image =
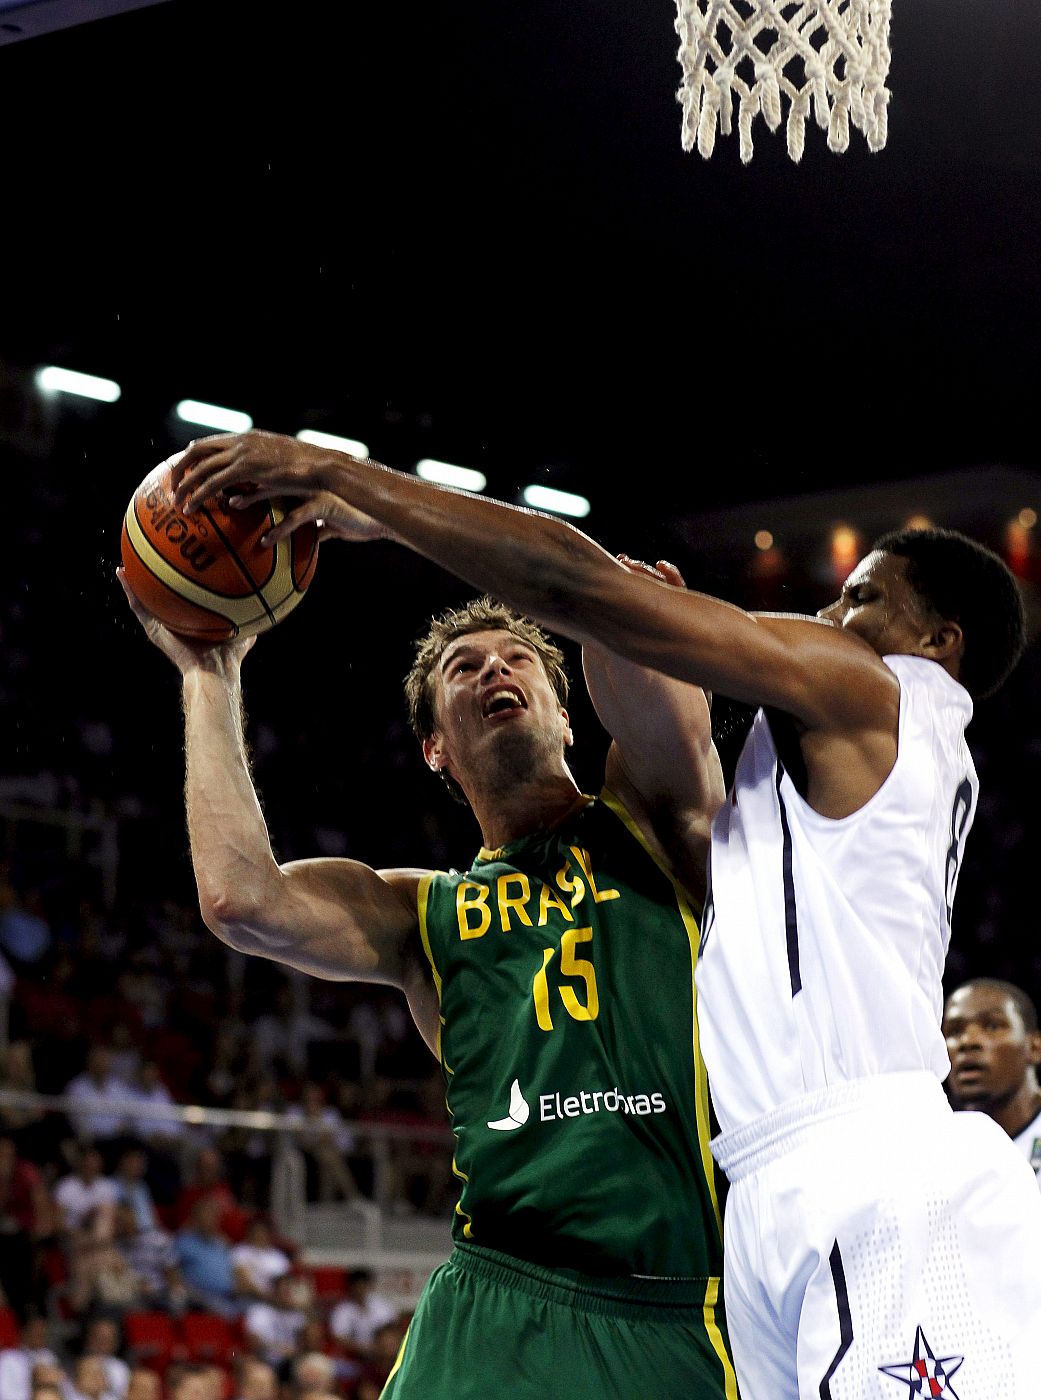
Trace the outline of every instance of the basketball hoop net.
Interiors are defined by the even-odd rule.
[[[806,121],[812,116],[826,133],[829,149],[840,153],[848,148],[850,122],[863,133],[872,152],[886,145],[889,91],[885,85],[890,65],[889,35],[892,0],[677,0],[676,30],[681,40],[678,57],[684,73],[678,96],[683,108],[682,145],[687,152],[695,146],[706,160],[712,154],[718,129],[725,136],[732,132],[736,103],[740,158],[746,164],[753,155],[752,126],[759,113],[774,132],[782,122],[782,97],[787,99],[787,145],[792,160],[799,161],[804,150]]]

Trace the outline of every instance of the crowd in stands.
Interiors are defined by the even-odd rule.
[[[395,997],[291,979],[273,965],[241,959],[194,926],[194,912],[168,904],[135,927],[132,912],[117,909],[108,919],[84,904],[70,929],[53,916],[45,900],[29,901],[0,871],[0,950],[9,969],[5,1045],[0,1045],[0,1088],[62,1096],[65,1110],[0,1103],[0,1398],[19,1400],[86,1400],[284,1400],[324,1395],[361,1400],[378,1394],[408,1321],[380,1297],[366,1272],[307,1268],[293,1242],[279,1236],[269,1214],[275,1135],[260,1129],[189,1124],[155,1114],[169,1104],[267,1110],[280,1115],[306,1166],[306,1198],[314,1202],[370,1200],[380,1185],[383,1206],[397,1213],[447,1214],[454,1196],[448,1149],[439,1142],[393,1140],[377,1170],[366,1128],[383,1123],[445,1130],[441,1074]],[[6,936],[26,914],[34,920],[34,939]]]

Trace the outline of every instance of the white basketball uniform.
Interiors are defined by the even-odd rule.
[[[983,1114],[953,1114],[941,1087],[950,1067],[940,1029],[943,971],[959,865],[976,806],[977,780],[963,733],[973,711],[969,695],[937,664],[917,657],[885,657],[901,686],[897,762],[881,788],[856,814],[827,820],[809,807],[782,766],[765,713],[758,714],[738,764],[733,791],[713,824],[710,901],[705,913],[697,977],[701,1040],[721,1132],[712,1150],[731,1182],[725,1218],[725,1289],[729,1329],[744,1400],[898,1400],[905,1395],[970,1400],[1036,1400],[1041,1394],[1041,1192],[1006,1134]]]
[[[1013,1142],[1028,1162],[1041,1185],[1041,1112],[1029,1123],[1013,1138]]]

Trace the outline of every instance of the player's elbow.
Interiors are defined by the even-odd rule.
[[[210,887],[199,884],[199,903],[201,916],[207,928],[219,939],[234,950],[245,953],[261,951],[263,942],[259,922],[260,902],[247,891],[223,886]]]

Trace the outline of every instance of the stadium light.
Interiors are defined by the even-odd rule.
[[[539,485],[529,485],[522,490],[522,498],[526,504],[534,508],[576,518],[583,518],[590,513],[592,503],[584,496]]]
[[[295,434],[299,441],[322,448],[343,452],[352,456],[365,459],[369,457],[369,446],[362,441],[309,429],[302,429]]]
[[[248,414],[195,400],[186,399],[177,403],[174,410],[177,417],[184,421],[230,433],[240,433],[248,431],[253,425],[253,420]]]
[[[60,392],[109,403],[117,401],[121,395],[121,386],[113,380],[53,366],[43,366],[36,372],[35,381],[38,388],[47,393]]]
[[[487,485],[487,479],[484,474],[477,470],[432,459],[421,459],[415,466],[415,473],[423,479],[439,484],[474,492],[483,491]]]

